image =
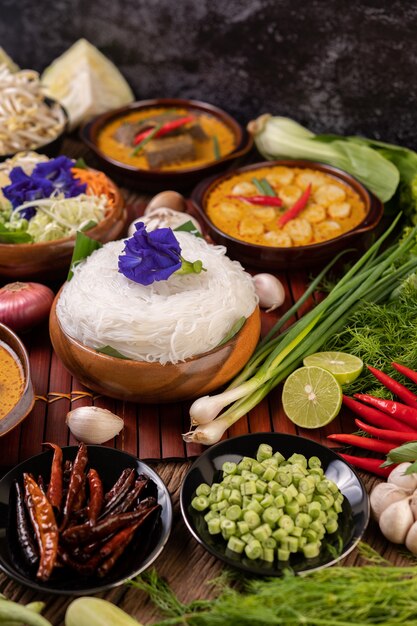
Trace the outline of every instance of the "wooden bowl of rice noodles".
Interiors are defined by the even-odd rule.
[[[228,259],[223,246],[214,246],[186,232],[175,232],[185,259],[192,261],[201,259],[207,271],[183,276],[171,275],[168,279],[145,286],[128,279],[118,271],[117,259],[124,247],[124,241],[111,242],[96,251],[75,269],[73,279],[65,284],[55,299],[50,315],[50,333],[53,347],[67,369],[83,384],[97,393],[123,400],[146,403],[158,403],[185,400],[206,394],[230,381],[246,363],[254,351],[260,335],[260,315],[252,279],[237,262]],[[104,346],[110,347],[125,359],[98,352]],[[240,330],[227,340],[238,320],[245,320]]]

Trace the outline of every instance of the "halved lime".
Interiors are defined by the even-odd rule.
[[[361,374],[363,367],[363,363],[361,359],[353,355],[346,353],[333,351],[335,352],[318,352],[310,355],[304,358],[303,363],[306,366],[317,366],[327,370],[334,375],[334,376],[341,385],[345,385],[354,381]]]
[[[326,369],[314,366],[307,366],[295,370],[286,380],[283,388],[282,401],[284,410],[289,419],[298,426],[312,429],[321,427],[331,422],[339,412],[342,402],[342,393],[341,386],[333,375]]]

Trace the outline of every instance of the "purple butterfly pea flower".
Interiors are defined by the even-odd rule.
[[[123,254],[119,256],[118,268],[120,272],[130,279],[143,285],[149,285],[155,281],[165,280],[182,267],[181,248],[170,228],[161,228],[147,233],[144,223],[140,222],[136,224],[136,231],[132,237],[126,240]]]

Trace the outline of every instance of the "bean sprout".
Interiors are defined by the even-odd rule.
[[[37,72],[30,70],[23,70],[13,73],[4,65],[0,65],[0,156],[10,154],[22,150],[28,150],[39,147],[55,139],[65,127],[66,118],[61,106],[57,102],[49,105],[45,102],[45,98]]]

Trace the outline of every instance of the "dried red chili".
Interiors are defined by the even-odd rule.
[[[44,445],[48,446],[53,449],[54,453],[51,468],[50,480],[46,494],[48,499],[52,506],[56,508],[59,511],[61,507],[63,492],[63,471],[62,466],[63,456],[62,449],[54,443],[46,442]]]
[[[87,463],[87,448],[83,442],[79,446],[78,452],[74,461],[72,469],[65,502],[63,510],[63,517],[61,522],[60,531],[62,531],[66,527],[70,515],[73,509],[75,499],[82,485],[84,477],[84,473]]]
[[[112,496],[106,503],[102,513],[101,518],[113,511],[114,508],[121,502],[135,482],[136,471],[132,467],[126,475],[125,481],[119,485],[118,489],[114,491]]]
[[[26,501],[30,517],[39,548],[40,557],[37,576],[40,580],[47,581],[56,563],[58,547],[58,529],[52,506],[44,493],[31,475],[24,473],[23,477]]]
[[[16,529],[18,540],[24,556],[29,565],[33,567],[39,562],[39,554],[26,513],[26,508],[24,500],[24,495],[20,483],[16,480],[14,483],[16,494]]]
[[[278,224],[281,228],[289,221],[297,217],[300,212],[305,208],[309,199],[311,192],[311,184],[309,184],[307,188],[300,197],[295,204],[280,216],[278,220]]]
[[[98,473],[95,469],[91,468],[87,475],[89,487],[88,519],[91,524],[95,524],[100,513],[102,508],[104,498],[103,487],[102,482]]]

